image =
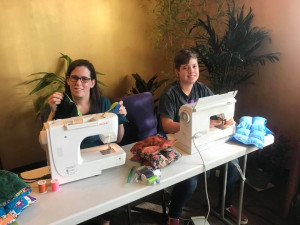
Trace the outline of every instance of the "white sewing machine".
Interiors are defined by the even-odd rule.
[[[235,123],[226,129],[222,129],[215,127],[210,128],[210,117],[216,115],[224,119],[228,119],[233,118],[235,109],[235,103],[236,101],[235,96],[237,91],[233,92],[229,92],[225,94],[209,96],[203,98],[199,98],[197,102],[189,104],[182,105],[179,111],[180,121],[180,131],[174,135],[176,140],[174,146],[177,147],[190,154],[193,154],[208,148],[227,141],[231,135],[233,135],[235,131]],[[196,149],[195,145],[197,146],[198,150]]]
[[[42,146],[46,147],[47,151],[47,160],[50,165],[51,175],[51,179],[58,179],[60,184],[62,184],[74,181],[96,175],[101,174],[103,169],[105,169],[121,165],[125,163],[126,155],[125,151],[118,145],[114,143],[109,143],[117,140],[118,128],[118,116],[112,113],[98,113],[100,114],[95,114],[51,121],[44,123],[44,127],[45,129],[40,132],[40,142]],[[83,139],[89,136],[98,135],[98,133],[104,145],[84,149],[80,150],[80,145]]]

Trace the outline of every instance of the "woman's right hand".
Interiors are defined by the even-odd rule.
[[[48,99],[48,103],[50,107],[51,111],[54,114],[55,113],[57,109],[57,104],[58,106],[61,102],[63,98],[63,93],[57,92],[53,93]]]

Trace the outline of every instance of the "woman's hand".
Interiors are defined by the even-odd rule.
[[[124,105],[123,106],[123,101],[122,100],[119,102],[120,106],[118,114],[120,114],[126,116],[127,115],[127,111]]]
[[[120,143],[123,138],[124,134],[125,130],[124,132],[124,128],[123,124],[120,124],[118,128],[117,144],[118,143]],[[125,106],[123,105],[123,101],[121,101],[119,102],[120,106],[118,113],[118,114],[126,116],[127,114],[127,112]]]
[[[57,109],[57,104],[58,106],[61,102],[63,98],[63,93],[57,92],[53,93],[48,99],[48,103],[50,107],[51,111],[51,113],[55,114],[55,113]]]

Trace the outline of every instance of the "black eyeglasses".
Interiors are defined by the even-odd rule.
[[[83,77],[79,77],[75,75],[70,75],[72,76],[69,76],[70,81],[73,82],[77,82],[79,80],[83,83],[87,83],[92,79],[84,76]]]

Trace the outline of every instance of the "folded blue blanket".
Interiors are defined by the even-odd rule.
[[[273,132],[269,130],[266,126],[266,124],[267,120],[265,118],[261,117],[255,117],[245,116],[240,118],[238,126],[236,127],[236,131],[234,135],[231,138],[232,141],[235,141],[240,142],[244,144],[250,145],[254,145],[260,149],[262,149],[264,144],[264,139],[265,135],[269,134],[273,134]]]

